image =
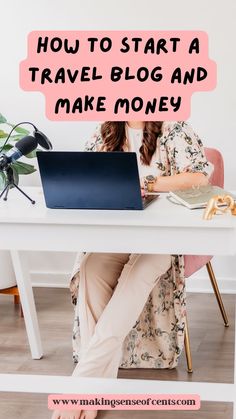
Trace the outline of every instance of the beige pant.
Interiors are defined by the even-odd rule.
[[[171,267],[171,255],[152,255],[100,253],[88,253],[83,257],[80,269],[80,277],[78,299],[78,312],[80,324],[81,348],[81,357],[72,375],[76,376],[105,377],[117,377],[118,369],[122,354],[122,345],[125,338],[134,325],[142,311],[150,293],[160,277]]]

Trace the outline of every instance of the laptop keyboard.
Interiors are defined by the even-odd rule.
[[[145,209],[145,208],[159,197],[159,195],[148,195],[144,197],[142,197],[143,208]]]

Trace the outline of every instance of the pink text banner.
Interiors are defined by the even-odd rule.
[[[202,31],[32,31],[28,37],[28,57],[20,63],[20,85],[23,90],[30,91],[40,91],[45,95],[46,103],[46,116],[51,120],[69,121],[88,120],[108,120],[112,121],[133,120],[149,121],[154,120],[185,120],[190,117],[191,109],[191,95],[197,91],[208,91],[214,89],[216,85],[216,63],[208,57],[208,34]]]

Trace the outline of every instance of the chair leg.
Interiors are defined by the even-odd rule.
[[[210,261],[206,265],[207,269],[211,282],[216,298],[222,315],[225,327],[228,327],[229,325],[228,317],[227,316],[224,306],[221,296],[218,286],[213,269]]]
[[[23,319],[24,316],[21,303],[20,304],[20,317],[22,317]]]
[[[15,304],[19,305],[20,311],[20,317],[24,318],[22,317],[24,317],[21,303],[20,298],[18,287],[17,286],[17,291],[15,295],[14,296],[14,304],[17,305]]]
[[[188,373],[192,373],[193,372],[192,363],[192,358],[190,346],[190,342],[189,331],[188,327],[187,316],[186,318],[185,332],[184,339],[185,351],[187,363],[187,369]]]
[[[15,305],[20,304],[20,299],[19,295],[14,295],[14,303]]]

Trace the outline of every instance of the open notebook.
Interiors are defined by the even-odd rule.
[[[192,188],[184,190],[179,190],[173,191],[169,193],[170,197],[174,200],[190,209],[204,208],[207,204],[210,199],[211,198],[216,195],[231,195],[235,201],[236,200],[236,196],[227,191],[217,186],[207,185],[196,188]]]

